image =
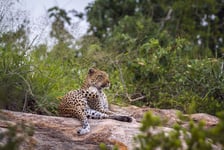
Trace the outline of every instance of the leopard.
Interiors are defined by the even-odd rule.
[[[118,114],[114,112],[109,109],[109,105],[106,94],[105,94],[103,90],[108,88],[110,87],[110,83],[109,76],[106,72],[95,68],[90,68],[85,79],[83,84],[80,89],[70,91],[61,98],[61,101],[58,107],[58,111],[60,116],[65,117],[69,117],[78,119],[81,123],[82,126],[77,132],[78,135],[82,135],[86,134],[90,132],[90,125],[88,119],[112,119],[125,122],[132,122],[132,117],[119,114]]]

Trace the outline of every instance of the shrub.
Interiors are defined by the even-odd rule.
[[[135,137],[135,142],[137,142],[135,149],[139,149],[150,150],[157,149],[157,148],[170,150],[181,149],[197,150],[201,149],[206,150],[211,150],[216,146],[222,147],[221,149],[223,149],[223,131],[224,131],[223,124],[224,123],[223,112],[218,114],[219,118],[220,116],[220,121],[217,126],[207,129],[205,127],[203,122],[195,123],[191,120],[189,123],[189,125],[188,129],[184,128],[177,124],[173,126],[172,130],[168,131],[163,131],[161,130],[163,129],[158,127],[162,124],[161,123],[160,119],[152,115],[151,112],[147,112],[144,116],[143,120],[142,121],[142,127],[139,129],[143,132],[142,133]],[[158,131],[158,133],[152,133],[152,131]]]
[[[133,94],[138,93],[142,93],[139,95],[145,95],[146,97],[143,101],[145,105],[149,105],[153,107],[168,108],[174,108],[182,110],[186,112],[191,103],[195,103],[195,112],[206,112],[212,114],[222,110],[224,107],[223,98],[224,88],[222,71],[220,68],[222,64],[222,59],[206,58],[201,59],[195,58],[191,58],[188,40],[178,39],[166,46],[161,46],[159,40],[155,39],[151,39],[150,41],[144,44],[139,48],[138,53],[134,52],[127,53],[129,56],[124,59],[121,65],[122,70],[125,70],[123,75],[126,80],[128,92]],[[134,104],[138,104],[140,102],[134,102]]]

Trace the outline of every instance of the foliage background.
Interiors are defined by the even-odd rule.
[[[175,108],[189,113],[198,112],[203,112],[214,114],[224,109],[224,86],[223,35],[223,16],[224,4],[222,0],[182,1],[168,1],[126,0],[122,1],[108,0],[97,0],[87,6],[85,12],[70,11],[68,12],[58,7],[48,8],[48,16],[52,23],[49,38],[55,39],[52,47],[45,43],[37,45],[32,45],[33,41],[29,41],[29,20],[24,16],[20,16],[18,22],[15,15],[8,15],[15,2],[9,0],[1,6],[6,11],[1,11],[0,27],[1,25],[0,38],[0,106],[7,109],[20,111],[31,112],[42,114],[56,115],[59,98],[68,91],[79,88],[87,72],[89,67],[96,67],[106,71],[110,76],[112,86],[110,90],[106,91],[110,102],[122,105],[129,104],[162,108]],[[85,16],[90,24],[89,33],[76,41],[68,28],[72,28],[72,17],[77,17],[81,19]],[[7,24],[12,24],[17,20],[17,26],[11,28]]]

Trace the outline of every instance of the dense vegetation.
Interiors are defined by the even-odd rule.
[[[41,114],[57,114],[57,106],[60,98],[65,93],[70,90],[79,88],[89,67],[96,67],[104,70],[109,73],[112,84],[111,90],[106,91],[111,103],[121,104],[134,104],[140,106],[146,105],[146,106],[162,108],[173,108],[181,110],[185,112],[203,112],[214,114],[224,109],[224,78],[223,73],[224,69],[223,52],[223,14],[224,5],[222,1],[213,0],[195,1],[153,1],[141,0],[137,1],[131,0],[118,1],[108,0],[98,0],[88,5],[85,13],[81,13],[74,11],[67,12],[57,7],[50,8],[48,11],[48,17],[52,22],[50,34],[50,38],[54,39],[54,43],[52,47],[45,43],[34,45],[32,40],[29,40],[29,20],[20,16],[20,23],[17,22],[17,26],[10,28],[7,23],[13,24],[16,18],[11,17],[10,10],[0,12],[2,17],[0,21],[1,28],[0,35],[0,106],[7,109],[40,113]],[[90,24],[89,33],[77,40],[67,28],[72,26],[72,18],[69,12],[75,17],[81,17],[85,16]],[[9,8],[13,6],[13,1],[5,1],[1,8]]]

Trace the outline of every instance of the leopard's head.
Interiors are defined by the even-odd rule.
[[[88,86],[93,86],[97,88],[98,89],[106,88],[110,86],[109,75],[105,72],[94,68],[90,68],[92,69],[89,69],[87,77],[85,83],[86,81],[85,85]]]

